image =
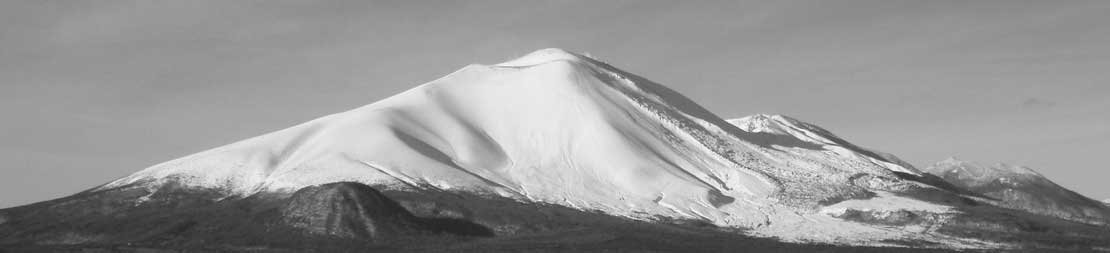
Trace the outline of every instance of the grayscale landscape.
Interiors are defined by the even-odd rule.
[[[404,3],[398,2],[260,2],[253,4],[214,2],[108,2],[100,3],[4,3],[0,63],[4,158],[11,161],[0,172],[0,252],[1000,252],[1110,252],[1110,199],[1104,182],[1108,175],[1100,156],[1110,121],[1110,74],[1098,67],[1110,67],[1110,30],[1101,25],[1110,4],[1070,2],[1018,5],[1010,2],[881,2],[877,1],[745,3],[715,5],[650,2],[559,2]]]

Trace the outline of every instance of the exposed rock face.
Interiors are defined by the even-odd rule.
[[[407,234],[417,232],[423,225],[418,219],[394,201],[386,197],[376,190],[366,185],[357,183],[342,182],[308,187],[298,190],[281,210],[283,222],[291,226],[303,229],[311,233],[350,238],[366,238],[379,240],[400,234]]]
[[[1076,221],[1094,224],[1110,224],[1110,209],[1103,204],[1062,187],[1054,183],[1028,167],[1001,164],[986,166],[949,158],[926,169],[927,172],[934,174],[954,185],[996,200],[996,205]]]
[[[936,213],[907,210],[885,211],[862,210],[852,209],[847,209],[842,213],[833,215],[835,217],[869,223],[873,223],[897,226],[901,226],[923,224],[931,224],[936,223],[940,220],[942,216]]]

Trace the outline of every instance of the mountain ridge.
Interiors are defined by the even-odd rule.
[[[890,170],[915,175],[920,175],[921,171],[897,157],[889,154],[880,154],[865,148],[854,145],[842,139],[824,128],[784,115],[764,114],[757,114],[727,121],[732,124],[749,133],[762,133],[792,137],[799,141],[814,145],[808,149],[835,147],[841,148],[865,155],[880,162],[887,163],[882,165]]]
[[[1102,225],[1110,223],[1110,209],[1096,201],[1059,185],[1029,167],[1012,165],[1002,163],[986,166],[977,163],[960,160],[954,157],[950,157],[935,164],[925,169],[928,173],[934,174],[957,186],[976,192],[993,199],[996,205],[1067,219]]]

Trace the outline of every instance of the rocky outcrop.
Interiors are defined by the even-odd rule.
[[[490,231],[478,225],[459,220],[451,221],[443,219],[426,219],[416,217],[399,204],[383,195],[378,191],[364,184],[348,182],[341,182],[303,188],[294,193],[287,204],[281,208],[281,219],[284,224],[315,234],[333,236],[344,238],[359,238],[380,241],[401,236],[424,234],[446,233],[468,235],[492,235]]]
[[[400,233],[407,233],[418,230],[419,224],[416,218],[395,202],[387,198],[369,186],[353,183],[334,183],[318,186],[307,187],[296,192],[281,210],[283,222],[291,226],[303,229],[311,233],[330,235],[348,238],[364,237],[378,239]]]

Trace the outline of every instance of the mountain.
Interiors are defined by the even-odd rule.
[[[1096,224],[1107,224],[1110,220],[1110,209],[1099,202],[1081,195],[1056,184],[1030,168],[999,163],[991,166],[986,166],[953,158],[949,158],[931,166],[925,170],[930,173],[935,174],[953,184],[994,199],[997,205],[1072,220]]]
[[[701,220],[720,226],[752,227],[769,235],[807,240],[843,239],[842,231],[821,230],[803,234],[783,234],[779,227],[767,228],[767,224],[800,224],[827,217],[816,213],[800,213],[795,210],[816,208],[822,203],[867,196],[873,191],[892,191],[918,187],[895,174],[920,175],[918,171],[867,159],[837,159],[833,157],[805,157],[778,150],[782,146],[812,148],[807,143],[783,143],[759,135],[743,132],[674,91],[592,59],[557,49],[546,49],[495,65],[473,65],[374,104],[317,119],[294,127],[160,164],[103,186],[96,190],[132,185],[156,186],[169,181],[196,187],[218,189],[232,195],[244,196],[261,192],[290,191],[308,186],[338,181],[354,181],[389,189],[430,189],[456,191],[568,206],[636,219],[667,218]],[[872,228],[831,220],[828,225],[865,231],[853,235],[881,232]],[[850,155],[857,150],[844,150]]]
[[[659,249],[687,245],[707,250],[766,248],[763,238],[774,238],[796,248],[800,244],[868,246],[915,246],[969,248],[1093,244],[1107,232],[988,205],[891,155],[858,147],[816,126],[780,116],[758,116],[727,122],[671,89],[592,58],[557,49],[544,49],[495,65],[474,64],[384,100],[281,130],[162,163],[70,197],[1,210],[0,245],[112,245],[121,244],[192,249],[207,244],[300,247],[307,245],[352,245],[360,247],[506,247],[578,244],[594,247]]]

